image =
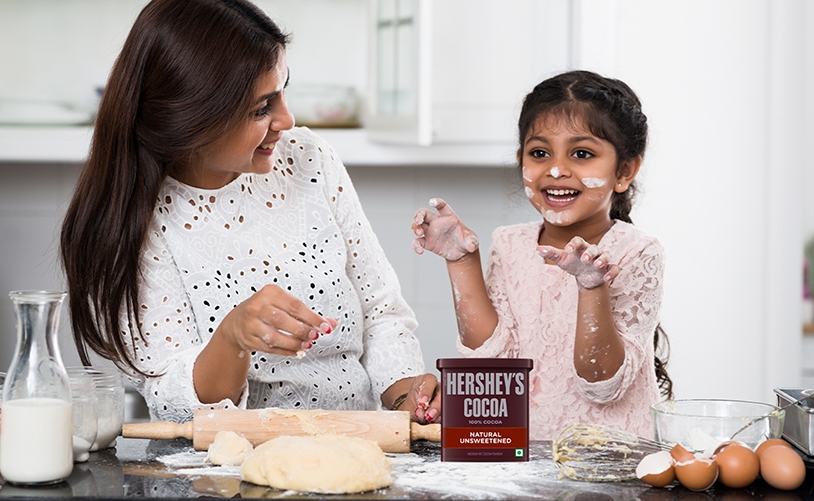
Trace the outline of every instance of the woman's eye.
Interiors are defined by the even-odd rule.
[[[574,152],[573,156],[576,158],[583,159],[587,159],[593,157],[593,154],[585,150],[578,150]]]
[[[543,150],[537,149],[535,149],[530,151],[530,156],[533,158],[544,158],[548,156],[549,156],[547,152]]]
[[[266,104],[266,105],[259,109],[255,110],[254,115],[257,118],[262,118],[266,116],[270,113],[271,108],[271,104]]]

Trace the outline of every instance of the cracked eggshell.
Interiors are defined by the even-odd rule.
[[[668,485],[676,479],[674,464],[674,460],[669,451],[659,451],[654,453],[649,454],[642,458],[636,469],[636,476],[643,482],[651,486],[660,488]]]
[[[671,449],[670,453],[676,463],[690,461],[694,459],[694,455],[685,448],[680,444],[675,444]]]
[[[690,453],[681,447],[684,451],[692,457],[690,458],[681,453],[683,460],[676,460],[675,467],[676,476],[679,482],[685,487],[690,490],[697,491],[702,491],[708,489],[714,484],[718,477],[719,471],[718,466],[713,458],[705,455]]]

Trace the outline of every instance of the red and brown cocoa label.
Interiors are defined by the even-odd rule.
[[[508,367],[477,367],[479,359],[440,359],[438,363],[442,378],[442,461],[528,461],[528,382],[530,359],[527,367],[516,367],[520,361],[516,359],[506,360]],[[498,365],[495,359],[489,359],[488,365]],[[463,360],[474,366],[462,368]]]

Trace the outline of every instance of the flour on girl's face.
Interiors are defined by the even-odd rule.
[[[522,168],[522,173],[523,179],[527,182],[531,183],[533,181],[532,180],[529,175],[526,167],[524,165]]]
[[[603,186],[607,183],[607,179],[596,178],[592,177],[587,177],[582,179],[582,184],[588,188],[598,188]]]
[[[560,172],[558,167],[556,166],[551,169],[550,173],[553,178],[556,179],[560,177]]]
[[[569,225],[573,223],[573,216],[572,212],[567,210],[560,212],[552,210],[546,210],[543,212],[543,216],[546,221],[552,224],[559,225]]]
[[[530,187],[526,186],[524,187],[526,196],[530,199],[534,196],[534,192]]]

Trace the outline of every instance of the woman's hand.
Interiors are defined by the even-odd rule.
[[[318,338],[319,333],[328,334],[337,326],[337,320],[332,318],[324,318],[316,314],[301,301],[274,285],[267,285],[229,312],[218,327],[224,337],[242,351],[257,351],[286,356],[296,356],[312,346],[312,341]]]
[[[438,215],[428,209],[422,208],[415,213],[414,220],[411,226],[414,233],[417,237],[413,243],[413,248],[416,253],[423,254],[425,249],[430,251],[442,257],[448,261],[457,261],[478,249],[479,242],[476,234],[464,225],[452,209],[441,198],[434,198],[429,201],[430,205],[438,210]]]
[[[578,286],[587,290],[593,289],[607,282],[611,282],[620,272],[618,265],[612,265],[608,263],[609,256],[605,253],[600,251],[596,245],[589,244],[579,236],[575,237],[561,250],[551,246],[539,246],[536,251],[542,256],[552,261],[563,270],[575,276]]]
[[[386,406],[392,410],[409,411],[411,421],[422,423],[429,423],[440,422],[441,414],[441,398],[437,378],[432,374],[422,374],[422,375],[400,380],[387,389],[382,399],[386,401],[390,397],[390,404]]]

